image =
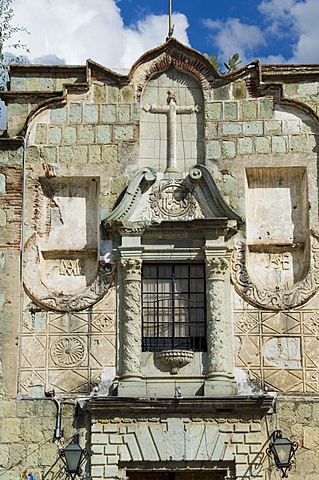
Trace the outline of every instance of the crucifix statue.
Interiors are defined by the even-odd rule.
[[[177,171],[177,114],[182,114],[198,112],[202,109],[199,105],[193,106],[177,106],[176,97],[175,93],[168,91],[168,96],[167,101],[168,105],[158,105],[154,104],[145,106],[144,109],[145,111],[153,113],[163,113],[167,114],[168,145],[168,151],[167,166],[166,171]]]

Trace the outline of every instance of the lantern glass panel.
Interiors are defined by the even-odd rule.
[[[79,445],[75,444],[70,444],[65,448],[64,453],[66,459],[67,467],[69,473],[77,473],[79,468],[79,466],[82,456],[83,451],[81,447]]]
[[[291,443],[288,439],[282,438],[284,439],[278,438],[277,438],[273,444],[272,446],[272,450],[274,454],[276,463],[280,464],[281,465],[287,465],[290,463],[290,459],[292,447],[292,441]]]

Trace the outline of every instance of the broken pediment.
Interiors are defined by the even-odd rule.
[[[169,221],[174,222],[189,222],[195,220],[210,220],[211,226],[222,219],[234,227],[242,220],[227,204],[222,197],[213,178],[206,167],[202,165],[196,165],[185,178],[166,178],[162,175],[156,174],[155,170],[146,167],[138,171],[133,178],[116,207],[103,221],[104,228],[108,230],[124,227],[135,228],[148,228],[154,225]]]

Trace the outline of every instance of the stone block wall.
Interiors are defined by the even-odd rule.
[[[54,402],[49,399],[37,400],[23,400],[0,399],[0,478],[7,480],[28,480],[28,473],[33,473],[36,478],[55,478],[63,474],[63,464],[59,457],[59,447],[53,441],[57,410]],[[81,411],[77,411],[75,403],[69,401],[62,406],[64,438],[59,444],[64,447],[71,441],[74,434],[80,433],[80,442],[84,448],[87,438],[85,432],[87,428],[84,417]]]
[[[277,403],[277,413],[269,417],[268,430],[270,435],[275,430],[280,429],[284,437],[297,442],[299,446],[296,453],[294,464],[291,470],[288,474],[290,480],[296,480],[302,478],[306,480],[319,480],[319,408],[318,397],[314,396],[309,397],[285,396],[279,395]],[[278,478],[278,474],[274,467],[270,467],[269,472],[270,478]]]
[[[155,471],[169,465],[171,470],[193,469],[194,471],[204,469],[230,469],[232,477],[239,479],[252,477],[258,479],[263,478],[263,470],[268,464],[268,459],[264,450],[265,439],[262,433],[261,422],[259,418],[252,419],[231,417],[211,416],[204,419],[199,415],[191,417],[165,414],[160,416],[131,418],[126,414],[126,418],[116,417],[112,419],[108,419],[94,415],[92,423],[92,465],[91,470],[93,478],[124,478],[126,470],[130,470],[135,465],[139,465],[140,470]]]
[[[100,67],[12,67],[11,91],[4,94],[8,103],[8,133],[10,137],[28,131],[26,217],[26,241],[37,234],[40,241],[47,231],[38,229],[40,212],[46,201],[49,206],[43,215],[46,229],[51,221],[61,222],[58,209],[49,194],[40,206],[41,179],[51,186],[72,177],[74,186],[84,178],[97,180],[96,199],[100,212],[84,212],[91,219],[104,218],[111,211],[140,165],[141,129],[140,113],[143,88],[152,75],[159,75],[168,64],[185,75],[191,72],[192,80],[203,93],[204,105],[199,105],[205,121],[195,125],[205,157],[203,162],[215,179],[223,197],[241,217],[246,218],[247,169],[270,167],[274,169],[298,167],[306,179],[303,185],[308,196],[303,206],[313,233],[319,232],[318,223],[317,163],[319,147],[319,84],[315,79],[305,80],[290,78],[283,86],[283,98],[278,84],[251,90],[252,78],[258,76],[256,64],[241,70],[234,75],[216,79],[203,58],[190,52],[188,62],[184,53],[170,51],[164,58],[145,57],[145,65],[136,63],[130,77],[117,75]],[[89,417],[78,414],[74,405],[63,404],[63,418],[66,440],[76,433],[81,433],[82,445],[92,442],[92,474],[94,479],[123,477],[126,469],[135,464],[151,470],[149,462],[169,468],[173,461],[176,468],[186,468],[191,461],[200,470],[202,463],[229,469],[236,478],[276,479],[278,475],[265,453],[272,431],[281,427],[283,434],[300,443],[291,479],[319,480],[319,413],[316,395],[319,389],[318,364],[318,299],[314,289],[311,300],[281,313],[254,305],[234,293],[233,332],[237,342],[234,349],[237,365],[259,393],[266,387],[289,395],[278,399],[278,425],[273,414],[261,420],[251,416],[234,417],[136,416],[106,418],[96,414],[90,433]],[[1,138],[0,155],[0,332],[0,474],[7,480],[26,479],[29,471],[40,479],[59,474],[59,464],[50,470],[58,455],[58,448],[52,442],[56,411],[51,400],[15,400],[20,349],[19,298],[20,293],[19,270],[21,233],[21,182],[23,149],[19,140]],[[41,306],[25,294],[24,303],[21,374],[23,395],[43,395],[49,389],[62,396],[87,395],[99,384],[105,388],[98,393],[106,396],[116,373],[118,355],[116,335],[118,319],[115,280],[107,296],[82,310],[67,311]],[[92,255],[96,263],[112,251],[111,242],[105,231],[100,246]],[[79,261],[78,251],[69,256],[67,247],[60,257],[68,262]],[[77,348],[72,364],[65,353],[69,348],[68,338]],[[317,273],[318,256],[309,257],[305,256],[310,266]],[[244,222],[238,238],[246,238]],[[36,267],[29,276],[36,277],[39,272]],[[166,116],[161,124],[166,128]],[[281,253],[275,244],[275,254]],[[230,240],[226,248],[233,248]]]

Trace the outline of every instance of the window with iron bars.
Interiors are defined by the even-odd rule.
[[[174,349],[178,349],[198,351],[206,351],[206,312],[205,289],[205,269],[203,264],[173,264],[169,263],[153,264],[143,263],[142,273],[142,350],[152,352]]]

